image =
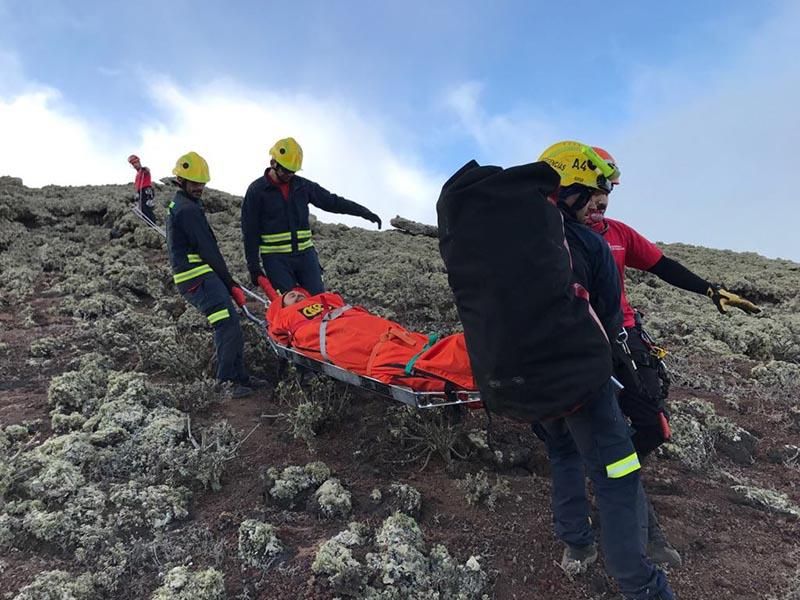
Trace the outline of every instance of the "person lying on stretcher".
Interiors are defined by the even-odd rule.
[[[417,391],[444,391],[448,389],[477,390],[471,370],[463,334],[456,334],[441,338],[408,331],[397,323],[370,313],[364,308],[347,304],[340,295],[328,292],[310,296],[303,289],[295,288],[272,302],[266,313],[269,335],[278,344],[289,347],[310,358],[331,363],[349,371],[376,379],[384,383],[409,387]]]

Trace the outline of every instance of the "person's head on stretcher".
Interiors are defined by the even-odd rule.
[[[285,293],[282,297],[282,306],[285,307],[293,305],[307,298],[308,297],[307,293],[303,290],[296,288]]]

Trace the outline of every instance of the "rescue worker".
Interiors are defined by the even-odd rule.
[[[640,464],[625,420],[610,381],[600,389],[595,396],[577,410],[563,417],[534,424],[534,430],[546,445],[552,469],[552,508],[556,535],[565,543],[561,564],[567,573],[578,574],[597,560],[597,549],[590,520],[585,481],[586,471],[592,481],[601,523],[601,539],[607,571],[617,582],[625,598],[673,600],[674,596],[663,572],[652,564],[645,555],[647,523],[647,501],[640,481]],[[593,197],[610,191],[615,169],[591,154],[583,144],[568,141],[555,144],[544,151],[540,158],[552,166],[561,176],[561,185],[554,200],[565,214],[565,235],[568,240],[577,282],[585,287],[607,333],[614,334],[621,322],[619,306],[621,291],[609,250],[596,235],[580,224]]]
[[[128,162],[136,171],[136,175],[134,183],[135,189],[135,197],[140,211],[151,221],[155,224],[155,214],[153,208],[155,205],[155,194],[152,185],[151,174],[149,168],[142,166],[139,157],[133,154],[128,157]]]
[[[669,384],[667,372],[658,354],[659,350],[642,328],[641,315],[632,308],[625,295],[625,268],[629,267],[652,273],[671,285],[709,297],[722,314],[730,307],[736,307],[749,314],[758,314],[760,310],[755,304],[697,275],[676,261],[664,255],[658,247],[625,223],[604,217],[609,201],[609,194],[594,195],[585,218],[586,224],[605,238],[611,250],[622,289],[621,301],[626,339],[630,352],[628,358],[617,356],[615,375],[626,385],[619,398],[624,413],[630,418],[634,430],[633,441],[640,457],[644,457],[668,439],[670,435],[665,405]],[[650,530],[648,553],[654,560],[676,566],[681,564],[680,554],[668,543],[651,508],[649,523]],[[612,186],[619,185],[619,173],[614,158],[602,148],[594,147],[598,156],[616,169],[616,175],[611,181]]]
[[[231,277],[212,230],[206,218],[201,200],[204,187],[211,180],[207,163],[197,152],[189,152],[179,157],[173,170],[179,189],[168,206],[166,224],[167,243],[174,282],[182,296],[205,316],[214,330],[214,338],[217,360],[216,379],[221,383],[232,382],[231,397],[238,398],[250,395],[253,387],[261,387],[264,382],[247,374],[243,358],[243,336],[234,301],[240,308],[246,301],[243,290]]]
[[[309,220],[309,203],[328,212],[358,216],[375,223],[381,228],[381,219],[365,207],[329,192],[316,183],[295,174],[302,168],[303,151],[295,139],[290,137],[276,141],[270,150],[270,163],[263,175],[249,185],[244,198],[241,214],[241,222],[246,260],[252,282],[266,291],[264,276],[280,291],[285,292],[299,285],[314,295],[325,291],[318,256],[313,243]]]

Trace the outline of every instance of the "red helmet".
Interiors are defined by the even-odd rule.
[[[602,148],[598,147],[592,147],[593,150],[605,161],[615,168],[616,173],[610,180],[612,184],[617,185],[620,183],[620,173],[619,168],[617,162],[614,158],[609,152]]]
[[[128,162],[132,165],[136,162],[140,162],[140,160],[138,156],[134,154],[131,154],[128,158]]]

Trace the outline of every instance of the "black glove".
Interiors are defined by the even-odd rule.
[[[379,216],[371,211],[367,210],[363,216],[367,220],[377,224],[379,231],[382,226],[382,222]]]
[[[256,270],[258,271],[251,271],[250,274],[251,282],[254,286],[258,286],[259,285],[259,281],[258,281],[260,277],[265,277],[265,274],[260,270]]]
[[[726,290],[721,286],[716,284],[711,284],[706,293],[706,294],[718,308],[719,312],[725,314],[728,307],[736,307],[749,314],[757,314],[761,312],[761,309],[751,302],[733,293]]]

